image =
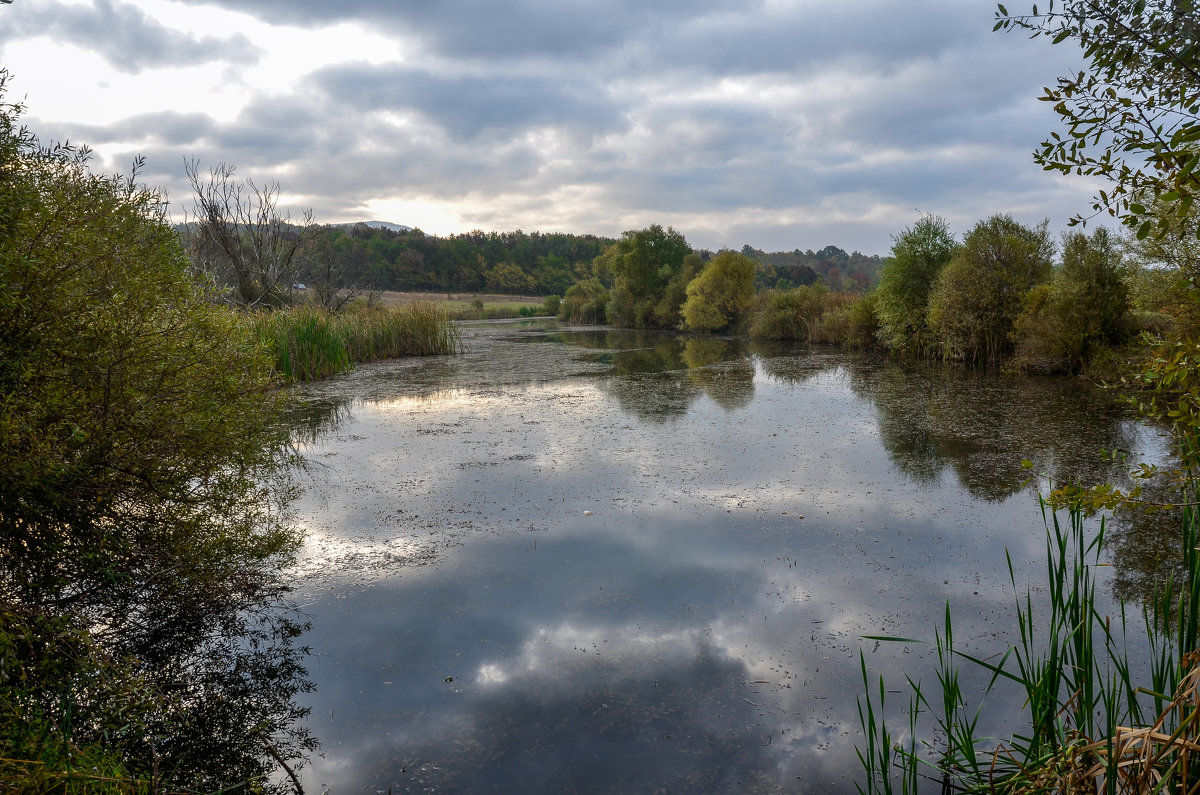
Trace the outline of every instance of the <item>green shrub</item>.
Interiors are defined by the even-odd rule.
[[[1078,232],[1064,235],[1062,266],[1056,270],[1050,282],[1035,286],[1026,296],[1023,310],[1014,323],[1015,352],[1014,361],[1018,367],[1051,372],[1076,372],[1082,369],[1097,352],[1122,343],[1130,335],[1129,296],[1121,254],[1106,228],[1100,227],[1089,236]]]
[[[557,317],[566,322],[596,325],[606,323],[606,307],[610,299],[609,293],[597,278],[592,278],[573,285],[567,290],[561,302]]]
[[[280,418],[288,396],[272,387],[271,364],[234,311],[219,307],[194,282],[162,196],[139,185],[133,176],[93,174],[86,153],[66,146],[45,147],[17,122],[22,108],[2,101],[8,76],[0,69],[0,498],[0,792],[137,791],[150,778],[155,792],[260,788],[285,759],[296,759],[312,746],[293,698],[307,683],[296,639],[303,630],[286,612],[287,581],[281,576],[300,540],[287,515],[293,450]]]
[[[842,314],[855,298],[847,294],[830,291],[824,284],[818,283],[785,291],[769,291],[759,296],[750,323],[750,335],[757,339],[771,339],[837,343],[846,340],[850,324],[850,315]]]

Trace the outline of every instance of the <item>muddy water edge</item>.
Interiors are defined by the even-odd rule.
[[[906,674],[932,681],[929,646],[862,641],[863,634],[931,638],[949,601],[960,645],[982,657],[1001,650],[1013,639],[1013,592],[1004,559],[1008,550],[1021,587],[1041,581],[1045,529],[1024,458],[1058,479],[1115,480],[1122,472],[1100,458],[1100,449],[1135,450],[1162,461],[1166,441],[1102,391],[1071,380],[916,367],[838,350],[750,345],[735,339],[558,326],[552,320],[464,324],[462,356],[380,362],[305,389],[296,434],[309,464],[297,513],[308,538],[297,574],[303,608],[312,621],[310,724],[323,749],[303,770],[305,787],[316,792],[852,792],[857,778],[859,652],[899,690]],[[1142,522],[1115,526],[1103,588],[1136,601],[1170,553],[1171,530]],[[1021,707],[1017,698],[989,705],[983,721],[1001,731]]]

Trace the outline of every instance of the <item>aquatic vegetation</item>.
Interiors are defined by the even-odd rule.
[[[1200,775],[1200,655],[1196,651],[1200,631],[1200,517],[1192,507],[1182,512],[1182,546],[1185,566],[1182,581],[1167,579],[1144,608],[1147,644],[1131,649],[1124,603],[1115,617],[1097,608],[1095,567],[1100,566],[1105,534],[1103,521],[1098,531],[1090,534],[1083,505],[1069,506],[1064,527],[1058,513],[1048,512],[1045,591],[1049,605],[1036,611],[1031,589],[1017,595],[1016,615],[1019,641],[995,662],[959,650],[954,645],[951,612],[948,604],[943,630],[935,636],[939,688],[928,691],[910,677],[909,730],[905,744],[897,744],[885,721],[883,679],[876,698],[864,657],[859,653],[866,696],[859,701],[860,722],[867,740],[858,753],[866,774],[865,792],[916,792],[922,778],[942,783],[943,791],[994,792],[1108,792],[1195,791]],[[989,699],[1022,699],[1023,728],[1002,741],[978,735],[978,723]],[[991,677],[981,698],[971,701],[958,683],[962,662]],[[933,732],[922,734],[917,714],[933,715]],[[1149,657],[1148,670],[1140,674],[1141,656]],[[1009,558],[1009,576],[1016,592],[1016,576]],[[871,640],[913,641],[879,636]],[[932,736],[940,739],[917,741],[918,736]],[[1200,496],[1194,484],[1189,495]],[[893,764],[900,780],[893,782]]]
[[[770,291],[759,296],[750,324],[750,335],[756,339],[792,340],[814,342],[841,342],[835,337],[842,322],[832,322],[835,317],[849,317],[843,313],[859,298],[848,294],[831,291],[824,284],[818,283],[785,291]]]
[[[378,308],[358,307],[336,314],[310,306],[247,315],[248,322],[259,340],[270,351],[279,377],[286,382],[310,381],[348,371],[357,363],[401,356],[451,354],[457,352],[460,343],[458,331],[442,309],[430,303],[414,303],[400,308]]]

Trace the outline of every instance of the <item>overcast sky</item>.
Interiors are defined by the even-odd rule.
[[[610,235],[656,223],[675,226],[696,247],[820,248],[828,244],[886,255],[893,235],[925,211],[945,216],[959,235],[980,218],[1005,211],[1030,224],[1048,217],[1056,230],[1075,212],[1088,211],[1094,184],[1041,171],[1029,154],[1056,124],[1051,108],[1035,98],[1060,74],[1082,66],[1077,48],[992,31],[994,3],[981,0],[184,0],[16,1],[0,7],[0,63],[13,74],[9,99],[25,99],[28,125],[44,137],[90,144],[104,170],[125,169],[138,153],[148,158],[143,181],[167,189],[174,209],[190,206],[183,159],[236,164],[240,175],[280,182],[287,206],[313,209],[319,222],[383,219],[441,234],[479,229],[561,231]]]

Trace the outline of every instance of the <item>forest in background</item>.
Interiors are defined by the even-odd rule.
[[[527,232],[476,231],[445,236],[428,235],[419,229],[399,230],[363,224],[324,224],[295,229],[306,238],[299,255],[303,264],[296,277],[306,283],[319,280],[326,269],[333,268],[342,283],[367,289],[406,292],[483,292],[522,295],[561,295],[577,282],[592,276],[591,263],[618,240],[590,234]],[[768,252],[746,245],[740,251],[758,263],[755,280],[758,289],[784,288],[812,284],[821,279],[833,289],[863,293],[876,278],[885,258],[846,251],[832,244],[817,251]],[[714,253],[700,250],[702,259],[711,258]]]

